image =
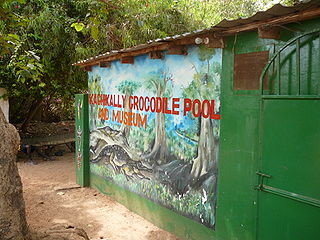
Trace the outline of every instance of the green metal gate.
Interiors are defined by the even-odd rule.
[[[260,79],[260,88],[262,94],[260,128],[260,143],[261,149],[260,168],[257,173],[258,183],[256,187],[258,191],[258,206],[257,239],[262,240],[312,240],[320,239],[320,94],[320,45],[319,30],[306,33],[290,41],[277,52],[267,65]],[[268,83],[262,83],[267,79]]]

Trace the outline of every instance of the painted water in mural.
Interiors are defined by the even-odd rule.
[[[114,61],[110,68],[93,67],[89,75],[90,153],[90,168],[92,173],[100,176],[122,187],[209,227],[213,229],[215,222],[215,216],[218,151],[219,147],[221,50],[201,47],[190,47],[187,55],[165,55],[165,59],[149,59],[147,55],[135,57],[134,64],[122,64],[118,61]]]

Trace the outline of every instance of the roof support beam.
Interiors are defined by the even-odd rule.
[[[111,66],[111,62],[109,61],[101,61],[99,64],[100,68],[110,68]]]
[[[84,66],[84,70],[90,72],[92,71],[92,66],[90,65],[86,65],[88,66]]]
[[[170,55],[187,55],[188,53],[186,46],[178,45],[173,45],[169,47],[168,52],[167,54]]]
[[[149,58],[152,59],[163,59],[164,57],[164,55],[162,51],[151,51],[149,54]]]
[[[207,46],[209,48],[225,48],[225,42],[223,38],[222,37],[218,38],[214,37],[209,37],[209,42],[206,44],[204,45]]]
[[[134,57],[132,56],[126,56],[121,58],[121,63],[124,64],[133,64],[134,62]]]
[[[259,38],[266,39],[272,39],[279,40],[280,38],[280,28],[278,27],[271,27],[265,26],[267,27],[260,27],[258,28],[258,32]]]

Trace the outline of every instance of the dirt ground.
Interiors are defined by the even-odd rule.
[[[66,153],[63,157],[58,157],[53,161],[43,161],[39,158],[34,158],[40,163],[37,165],[30,165],[20,160],[18,164],[19,171],[22,178],[27,215],[28,222],[32,231],[39,232],[43,232],[57,224],[74,226],[85,230],[90,239],[97,240],[180,240],[173,235],[158,228],[141,217],[133,213],[126,208],[109,197],[104,195],[93,189],[87,188],[79,188],[75,183],[75,174],[74,153]],[[80,236],[79,239],[84,239]]]

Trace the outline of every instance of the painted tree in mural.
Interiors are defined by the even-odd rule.
[[[96,76],[94,77],[90,77],[88,81],[88,88],[90,92],[88,93],[93,94],[101,94],[103,91],[103,86],[101,86],[101,78],[100,76]],[[89,113],[91,117],[90,118],[90,127],[91,129],[95,129],[97,126],[97,120],[96,122],[98,111],[98,105],[92,104],[90,104],[89,107],[90,107],[90,111]]]
[[[117,87],[118,91],[124,94],[125,94],[125,98],[124,109],[125,112],[130,112],[132,111],[129,107],[130,96],[140,87],[141,87],[141,84],[137,82],[133,81],[125,80],[126,81],[122,81]],[[127,138],[128,134],[129,136],[130,126],[126,125],[127,124],[122,123],[120,130]]]
[[[151,151],[144,157],[152,160],[158,161],[159,164],[165,163],[168,161],[169,153],[168,149],[166,132],[165,125],[165,117],[164,113],[160,112],[161,113],[156,113],[155,122],[155,139]],[[173,80],[173,75],[165,71],[163,71],[159,74],[153,74],[148,78],[147,83],[148,88],[153,90],[157,97],[164,98],[167,88],[169,82]]]
[[[210,62],[216,50],[200,47],[198,57],[202,63],[199,70],[194,66],[196,73],[192,82],[184,91],[184,96],[202,101],[206,99],[218,99],[220,88],[219,90],[220,80],[220,66],[216,64],[211,65]],[[200,116],[199,136],[197,153],[197,157],[193,161],[191,173],[192,180],[195,181],[208,172],[209,170],[216,171],[217,141],[214,135],[214,129],[216,124],[216,120],[214,120]],[[214,102],[219,105],[219,100]],[[203,110],[207,112],[207,109]]]

